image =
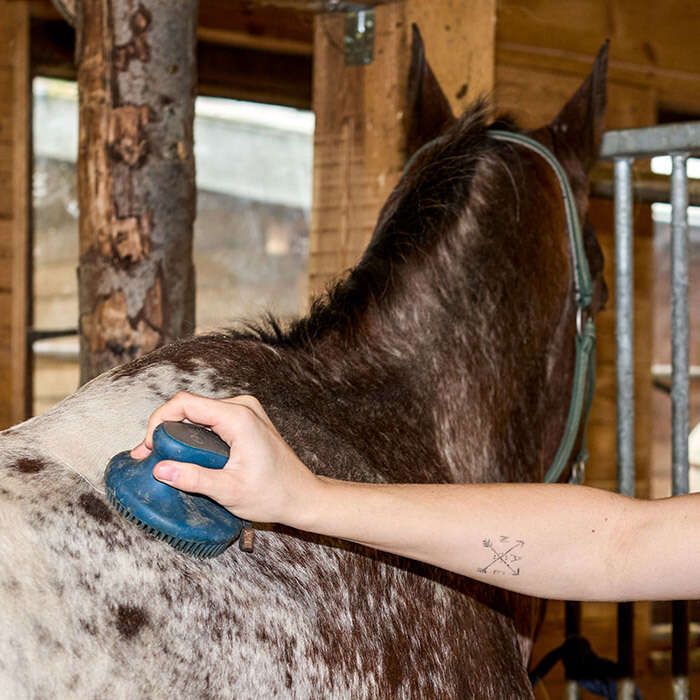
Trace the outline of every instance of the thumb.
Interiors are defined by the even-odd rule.
[[[145,445],[144,441],[131,450],[130,454],[132,458],[138,460],[142,460],[149,456],[151,450]]]
[[[222,470],[205,468],[191,463],[168,461],[161,461],[154,467],[153,476],[160,481],[183,491],[206,495],[218,501],[223,496],[224,486]]]

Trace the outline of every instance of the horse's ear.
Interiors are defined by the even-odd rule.
[[[609,40],[606,40],[597,54],[592,71],[550,125],[551,132],[556,144],[572,149],[588,171],[597,159],[604,128],[606,105],[606,88]]]
[[[426,59],[423,40],[415,22],[412,26],[412,38],[411,61],[408,85],[408,114],[407,157],[409,157],[424,144],[438,136],[455,118],[448,101]]]

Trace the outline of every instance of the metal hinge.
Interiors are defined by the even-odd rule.
[[[345,10],[345,28],[343,40],[346,65],[367,65],[373,61],[375,26],[375,13],[373,9],[362,9],[358,8]]]

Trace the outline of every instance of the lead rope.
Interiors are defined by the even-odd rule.
[[[595,348],[596,334],[594,321],[588,314],[592,299],[592,282],[573,194],[566,172],[552,152],[542,144],[523,134],[498,130],[489,130],[489,135],[495,139],[521,145],[538,154],[553,168],[563,195],[568,232],[572,257],[577,316],[576,352],[572,391],[564,433],[553,461],[543,478],[546,483],[558,482],[569,461],[582,421],[583,427],[579,451],[574,461],[570,482],[581,483],[588,458],[587,439],[587,425],[595,387]]]

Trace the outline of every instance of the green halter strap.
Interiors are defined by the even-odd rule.
[[[593,286],[574,197],[565,171],[552,152],[540,143],[523,134],[491,129],[488,134],[495,139],[521,145],[538,154],[551,166],[557,177],[563,197],[571,251],[576,305],[577,309],[576,323],[577,327],[575,363],[571,399],[564,433],[553,461],[546,473],[544,481],[549,483],[558,481],[569,461],[583,419],[583,431],[580,450],[574,461],[572,481],[581,482],[588,455],[587,446],[587,424],[595,387],[595,325],[592,317],[588,314],[592,301]]]

